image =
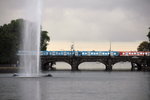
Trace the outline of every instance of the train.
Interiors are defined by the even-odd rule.
[[[51,56],[150,56],[150,52],[146,51],[42,51],[41,50],[40,55]]]

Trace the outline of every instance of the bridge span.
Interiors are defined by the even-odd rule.
[[[65,55],[67,56],[62,55],[64,56],[48,55],[41,55],[41,65],[42,69],[46,70],[51,69],[53,70],[53,65],[57,63],[55,62],[64,62],[68,63],[71,67],[72,72],[73,71],[77,71],[80,69],[78,68],[81,63],[88,62],[99,62],[104,64],[105,66],[105,70],[108,71],[112,71],[114,63],[115,64],[121,62],[131,62],[131,71],[137,70],[140,71],[145,71],[150,70],[150,56],[109,56],[111,55],[107,56],[79,56],[71,55],[69,56]]]

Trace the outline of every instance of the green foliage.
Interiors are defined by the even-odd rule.
[[[17,58],[17,56],[16,55],[19,49],[20,42],[22,30],[23,23],[26,21],[22,19],[18,19],[16,20],[12,20],[9,24],[5,24],[2,26],[0,26],[0,63],[4,64],[8,64],[15,63]],[[48,35],[48,32],[46,31],[42,31],[41,29],[41,50],[46,50],[47,48],[47,44],[48,46],[47,42],[51,40],[50,39]]]
[[[150,30],[147,36],[149,40],[150,43]],[[149,29],[150,29],[150,28],[149,27]]]
[[[42,31],[41,34],[41,50],[43,51],[47,49],[48,41],[49,43],[50,39],[48,35],[48,32],[46,31]]]
[[[138,47],[138,51],[149,51],[149,43],[147,41],[143,41]]]
[[[19,48],[19,42],[21,30],[21,28],[23,21],[22,19],[18,19],[16,20],[12,20],[11,23],[7,24],[5,24],[2,26],[0,26],[0,63],[13,63],[16,59],[16,55],[17,51]]]
[[[149,31],[147,36],[149,40],[149,43],[148,41],[144,41],[138,46],[137,50],[140,51],[150,51],[150,31]],[[149,27],[149,29],[150,29],[150,28]]]

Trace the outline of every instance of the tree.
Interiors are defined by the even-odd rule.
[[[149,40],[150,43],[150,31],[149,32],[147,36]],[[150,30],[150,26],[149,29]]]
[[[23,21],[22,19],[18,19],[16,20],[12,20],[11,23],[7,24],[5,24],[2,26],[0,26],[0,63],[13,63],[15,61],[16,57],[17,50],[19,49],[19,39],[21,31],[21,28]]]
[[[143,41],[138,47],[138,51],[149,51],[149,42],[145,41]]]
[[[137,49],[139,51],[150,51],[150,31],[149,31],[147,36],[149,40],[149,43],[148,41],[144,41],[141,43],[140,44]],[[149,27],[149,29],[150,29],[150,28]]]
[[[20,19],[16,19],[18,20],[12,20],[9,24],[5,24],[2,26],[0,26],[0,63],[4,64],[8,64],[15,63],[17,58],[17,56],[16,55],[20,47],[19,44],[20,46],[20,39],[22,31],[22,26],[25,21],[26,20]],[[48,37],[48,32],[46,31],[42,31],[41,29],[41,50],[46,50],[47,48],[48,43],[46,43],[50,41],[49,35]]]
[[[46,31],[42,31],[41,34],[41,49],[42,51],[47,50],[47,46],[49,41],[50,41],[50,39],[48,35],[48,32]]]

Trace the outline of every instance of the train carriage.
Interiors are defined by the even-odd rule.
[[[88,51],[81,51],[82,56],[89,56],[89,55]]]
[[[109,51],[103,51],[101,52],[102,56],[109,56]]]
[[[99,56],[99,52],[97,51],[90,51],[90,56]]]
[[[150,52],[138,51],[120,51],[120,56],[149,56],[150,54]]]
[[[114,56],[119,56],[120,53],[117,51],[111,51],[111,54],[109,55]]]
[[[44,55],[57,56],[71,56],[75,55],[76,56],[110,56],[108,55],[113,56],[150,56],[150,52],[138,51],[42,51],[41,50],[40,55]],[[20,51],[19,50],[18,55],[25,54],[29,54],[25,52]]]
[[[40,51],[40,55],[49,55],[49,51]]]

